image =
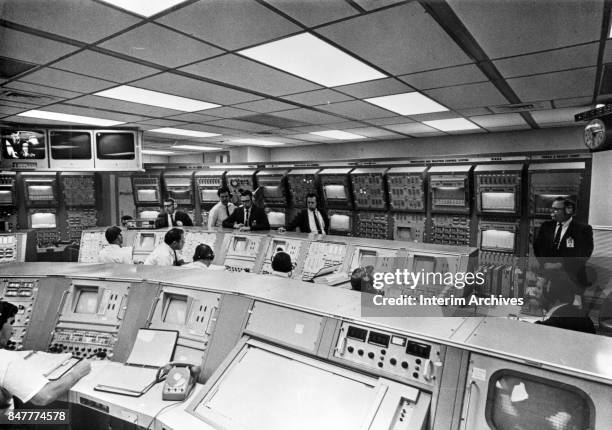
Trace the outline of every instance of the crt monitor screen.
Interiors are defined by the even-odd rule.
[[[217,191],[216,189],[201,189],[200,192],[201,201],[204,202],[218,201]]]
[[[413,272],[415,273],[423,271],[425,273],[435,273],[435,257],[418,255],[415,255],[413,260]]]
[[[137,198],[139,202],[158,202],[158,194],[156,189],[137,189]]]
[[[264,187],[263,185],[264,193],[264,198],[283,198],[280,186],[273,186],[265,185]]]
[[[463,206],[466,204],[465,187],[460,187],[443,186],[439,187],[432,187],[432,202],[434,206]]]
[[[515,193],[511,192],[481,192],[481,211],[488,211],[513,212],[516,210],[515,203]]]
[[[178,324],[182,325],[186,323],[187,309],[187,296],[172,295],[166,296],[165,307],[162,318],[163,322],[170,324]]]
[[[98,307],[98,287],[75,287],[76,298],[76,302],[74,308],[74,313],[81,314],[96,314]]]
[[[547,214],[552,213],[552,204],[556,198],[562,198],[571,200],[576,202],[576,197],[568,194],[535,194],[535,212],[538,214]]]
[[[12,194],[11,190],[0,190],[0,204],[12,204]]]
[[[45,138],[45,134],[43,130],[33,130],[5,129],[0,129],[1,137],[2,159],[43,159],[46,157]]]
[[[346,200],[346,190],[344,185],[325,185],[324,187],[325,195],[328,200],[333,199],[338,200],[338,199],[342,200]]]
[[[30,214],[31,228],[36,229],[58,228],[57,227],[56,213],[46,212],[38,212]]]
[[[54,194],[53,185],[35,185],[26,185],[27,193],[29,200],[33,201],[54,200]]]
[[[169,189],[168,192],[169,197],[170,197],[176,200],[190,200],[191,198],[191,194],[190,189],[182,189],[176,188],[178,189]]]
[[[497,230],[492,229],[488,230],[483,230],[481,234],[481,244],[480,248],[484,250],[514,251],[515,233],[511,231]]]
[[[351,229],[351,221],[348,215],[335,214],[330,216],[330,230],[334,231],[343,232],[349,232]]]
[[[285,225],[285,213],[281,212],[271,211],[267,214],[268,220],[268,221],[271,227],[280,227]]]
[[[486,417],[492,428],[499,430],[532,429],[547,430],[562,430],[591,429],[595,427],[591,419],[595,415],[591,410],[591,404],[587,394],[572,386],[533,376],[511,371],[499,371],[491,377],[487,396]]]
[[[97,157],[98,159],[121,160],[133,160],[135,157],[135,137],[134,133],[118,132],[96,132],[96,145]]]
[[[58,160],[67,159],[65,160],[86,159],[92,159],[91,146],[91,136],[89,132],[83,131],[49,131],[50,141],[50,145],[51,155],[53,159]]]
[[[243,237],[235,237],[231,248],[235,251],[238,252],[244,252],[246,249],[247,243],[247,239]]]

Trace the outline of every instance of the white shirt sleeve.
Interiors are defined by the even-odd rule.
[[[18,398],[23,402],[27,402],[39,392],[49,381],[45,378],[37,371],[33,369],[16,353],[12,351],[0,350],[0,387],[6,390]]]
[[[218,214],[220,203],[217,203],[211,210],[209,214],[208,221],[208,229],[215,227],[217,222]]]

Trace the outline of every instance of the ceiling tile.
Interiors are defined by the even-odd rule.
[[[24,111],[28,109],[26,109],[9,106],[4,105],[4,103],[0,103],[0,116],[13,115]]]
[[[353,1],[367,11],[369,11],[381,8],[387,6],[406,1],[404,0],[355,0]]]
[[[34,84],[18,81],[13,81],[5,85],[6,88],[10,88],[32,92],[40,94],[48,95],[63,98],[71,98],[80,96],[82,94],[76,92]]]
[[[278,116],[310,124],[327,124],[336,123],[343,120],[343,119],[336,116],[323,113],[306,109],[295,109],[286,111],[279,112],[275,112],[273,116]]]
[[[130,56],[172,68],[208,58],[225,52],[212,46],[153,23],[148,23],[112,39],[100,45],[101,47]]]
[[[90,95],[70,100],[70,104],[78,105],[115,111],[140,115],[160,117],[168,116],[180,113],[180,111],[142,104],[129,102],[103,97]]]
[[[517,113],[512,113],[508,114],[499,114],[493,115],[475,116],[468,118],[477,124],[482,127],[486,128],[490,128],[512,126],[525,125],[527,124],[521,115]]]
[[[62,69],[95,77],[110,80],[116,82],[126,82],[159,72],[159,70],[95,52],[87,50],[78,53],[54,64],[55,68]]]
[[[373,13],[317,29],[316,32],[321,34],[370,62],[376,64],[389,73],[397,75],[462,64],[471,63],[468,57],[416,1],[400,6]]]
[[[377,80],[336,87],[334,89],[361,99],[365,98],[412,92],[414,91],[411,87],[393,78],[386,78]]]
[[[333,142],[346,142],[335,139],[328,138],[320,136],[307,133],[302,133],[304,134],[298,134],[290,135],[291,138],[312,142],[326,143]],[[321,129],[317,130],[320,131],[324,131]]]
[[[352,7],[345,0],[311,0],[307,1],[275,0],[267,0],[267,3],[271,5],[305,25],[311,27],[351,16],[358,14],[358,10]]]
[[[242,109],[231,107],[217,107],[219,108],[208,109],[204,111],[201,111],[205,114],[210,115],[221,118],[232,118],[251,115],[252,112]]]
[[[92,43],[126,28],[140,21],[140,19],[93,1],[78,1],[78,8],[74,0],[55,0],[51,1],[29,0],[5,0],[2,5],[2,19],[22,24],[40,30],[85,42]]]
[[[192,113],[183,113],[178,115],[174,115],[165,119],[167,119],[184,121],[197,123],[200,122],[206,122],[220,119],[214,116],[204,114]]]
[[[348,132],[367,137],[375,138],[390,137],[395,137],[399,138],[404,137],[396,133],[386,130],[374,127],[360,127],[362,128],[346,129],[344,131]]]
[[[595,66],[597,62],[599,43],[591,44],[545,52],[515,57],[499,60],[493,62],[503,76],[507,78],[512,77],[537,74],[588,66]]]
[[[185,67],[180,70],[241,87],[276,96],[322,88],[315,84],[250,60],[234,55],[226,55]]]
[[[606,46],[604,52],[603,63],[607,63],[612,62],[612,42],[609,38],[606,42]]]
[[[62,56],[77,50],[77,47],[36,36],[4,27],[0,27],[0,40],[3,40],[0,44],[0,56],[11,58],[38,64],[45,64]]]
[[[531,115],[538,125],[558,124],[567,123],[568,126],[577,125],[574,121],[574,115],[586,110],[582,107],[573,107],[571,108],[565,108],[548,110],[544,110],[531,112]]]
[[[509,79],[508,82],[518,96],[523,102],[587,96],[593,93],[595,74],[595,67],[569,71],[553,73],[521,78]]]
[[[484,8],[481,1],[448,0],[448,3],[491,59],[533,52],[598,40],[600,36],[603,7],[603,2],[599,0],[561,1],[521,0],[520,2],[502,1],[489,2]]]
[[[446,111],[444,112],[437,112],[424,114],[414,115],[410,115],[410,118],[416,121],[422,122],[423,121],[427,121],[447,119],[456,118],[461,116],[452,111]]]
[[[258,124],[250,122],[242,121],[234,119],[222,119],[224,120],[212,121],[206,124],[209,125],[239,130],[246,131],[256,132],[263,131],[267,131],[272,129],[272,127]]]
[[[481,107],[477,108],[460,109],[456,110],[459,114],[466,117],[471,116],[478,116],[487,115],[492,113],[489,109]]]
[[[62,113],[85,116],[96,118],[108,119],[117,121],[128,122],[141,122],[150,118],[122,113],[109,112],[92,108],[59,104],[47,106],[43,109],[46,111]]]
[[[18,103],[23,103],[38,106],[60,102],[62,99],[57,97],[28,92],[21,90],[17,90],[6,88],[2,88],[0,91],[0,99],[5,103],[9,102]]]
[[[369,119],[393,116],[395,114],[387,110],[359,100],[349,101],[326,105],[319,106],[320,109],[341,115],[356,119],[364,120]]]
[[[186,77],[173,73],[164,73],[153,76],[134,82],[129,85],[166,93],[224,105],[238,103],[259,99],[262,97],[245,92],[235,90],[200,80]]]
[[[352,100],[352,97],[342,94],[330,89],[321,89],[323,90],[318,90],[282,96],[282,98],[298,103],[309,106],[313,106],[338,102],[349,100]]]
[[[297,107],[293,105],[269,99],[264,99],[245,103],[238,104],[233,106],[235,107],[261,113],[266,113],[285,110],[291,109]]]
[[[424,93],[433,98],[433,99],[449,108],[453,109],[477,107],[492,105],[506,104],[508,101],[497,89],[492,83],[488,82],[476,83],[436,89],[424,91]]]
[[[524,130],[528,130],[532,128],[529,124],[525,124],[523,125],[509,126],[491,127],[487,127],[488,130],[495,132],[513,131]]]
[[[385,128],[393,130],[401,133],[410,134],[438,133],[439,133],[439,130],[417,122],[412,123],[389,125],[385,126]]]
[[[116,85],[115,83],[85,76],[60,70],[51,68],[45,68],[29,74],[20,79],[20,81],[50,86],[73,91],[77,91],[85,93],[99,91]]]
[[[554,104],[556,108],[572,107],[577,106],[584,106],[585,110],[589,109],[592,101],[592,96],[586,97],[571,98],[554,100]]]
[[[384,118],[373,119],[366,121],[371,124],[385,126],[391,124],[403,124],[411,122],[413,122],[412,120],[403,116],[392,116],[394,117]]]
[[[169,119],[152,119],[148,120],[146,119],[144,120],[139,120],[138,123],[148,125],[154,126],[154,128],[165,127],[173,127],[179,125],[184,125],[185,123],[186,122]]]
[[[253,1],[203,1],[186,6],[157,20],[157,21],[213,44],[231,50],[254,45],[284,36],[293,33],[301,31],[301,28],[275,13],[264,6]]]
[[[321,131],[324,130],[333,129],[335,128],[331,125],[315,125],[313,126],[293,127],[289,129],[285,130],[289,133],[287,134],[298,133],[308,133]]]
[[[476,65],[472,64],[458,66],[406,75],[400,76],[399,78],[413,87],[420,90],[450,86],[470,83],[487,81],[488,79]]]
[[[352,121],[344,121],[342,122],[329,124],[328,127],[331,129],[341,130],[345,130],[351,128],[360,128],[365,126],[362,122]]]

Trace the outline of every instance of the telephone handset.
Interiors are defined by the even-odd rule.
[[[156,382],[165,381],[162,391],[162,400],[181,401],[186,399],[194,387],[199,375],[201,371],[201,367],[189,363],[181,362],[170,362],[158,370],[156,378]]]

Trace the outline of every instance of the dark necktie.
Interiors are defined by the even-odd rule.
[[[178,261],[176,251],[177,250],[173,250],[174,254],[174,261],[173,265],[176,266],[180,265],[178,263]]]
[[[562,223],[558,223],[557,226],[556,232],[553,241],[553,245],[555,250],[559,249],[559,246],[561,238],[562,227],[563,227]]]
[[[229,207],[228,206],[224,206],[225,208],[226,214],[226,218],[230,216],[229,209]]]
[[[247,208],[245,211],[245,220],[244,222],[245,226],[249,226],[249,211]]]
[[[316,228],[317,228],[317,232],[318,234],[322,234],[322,230],[321,225],[318,218],[317,214],[315,210],[312,211],[314,217]]]

